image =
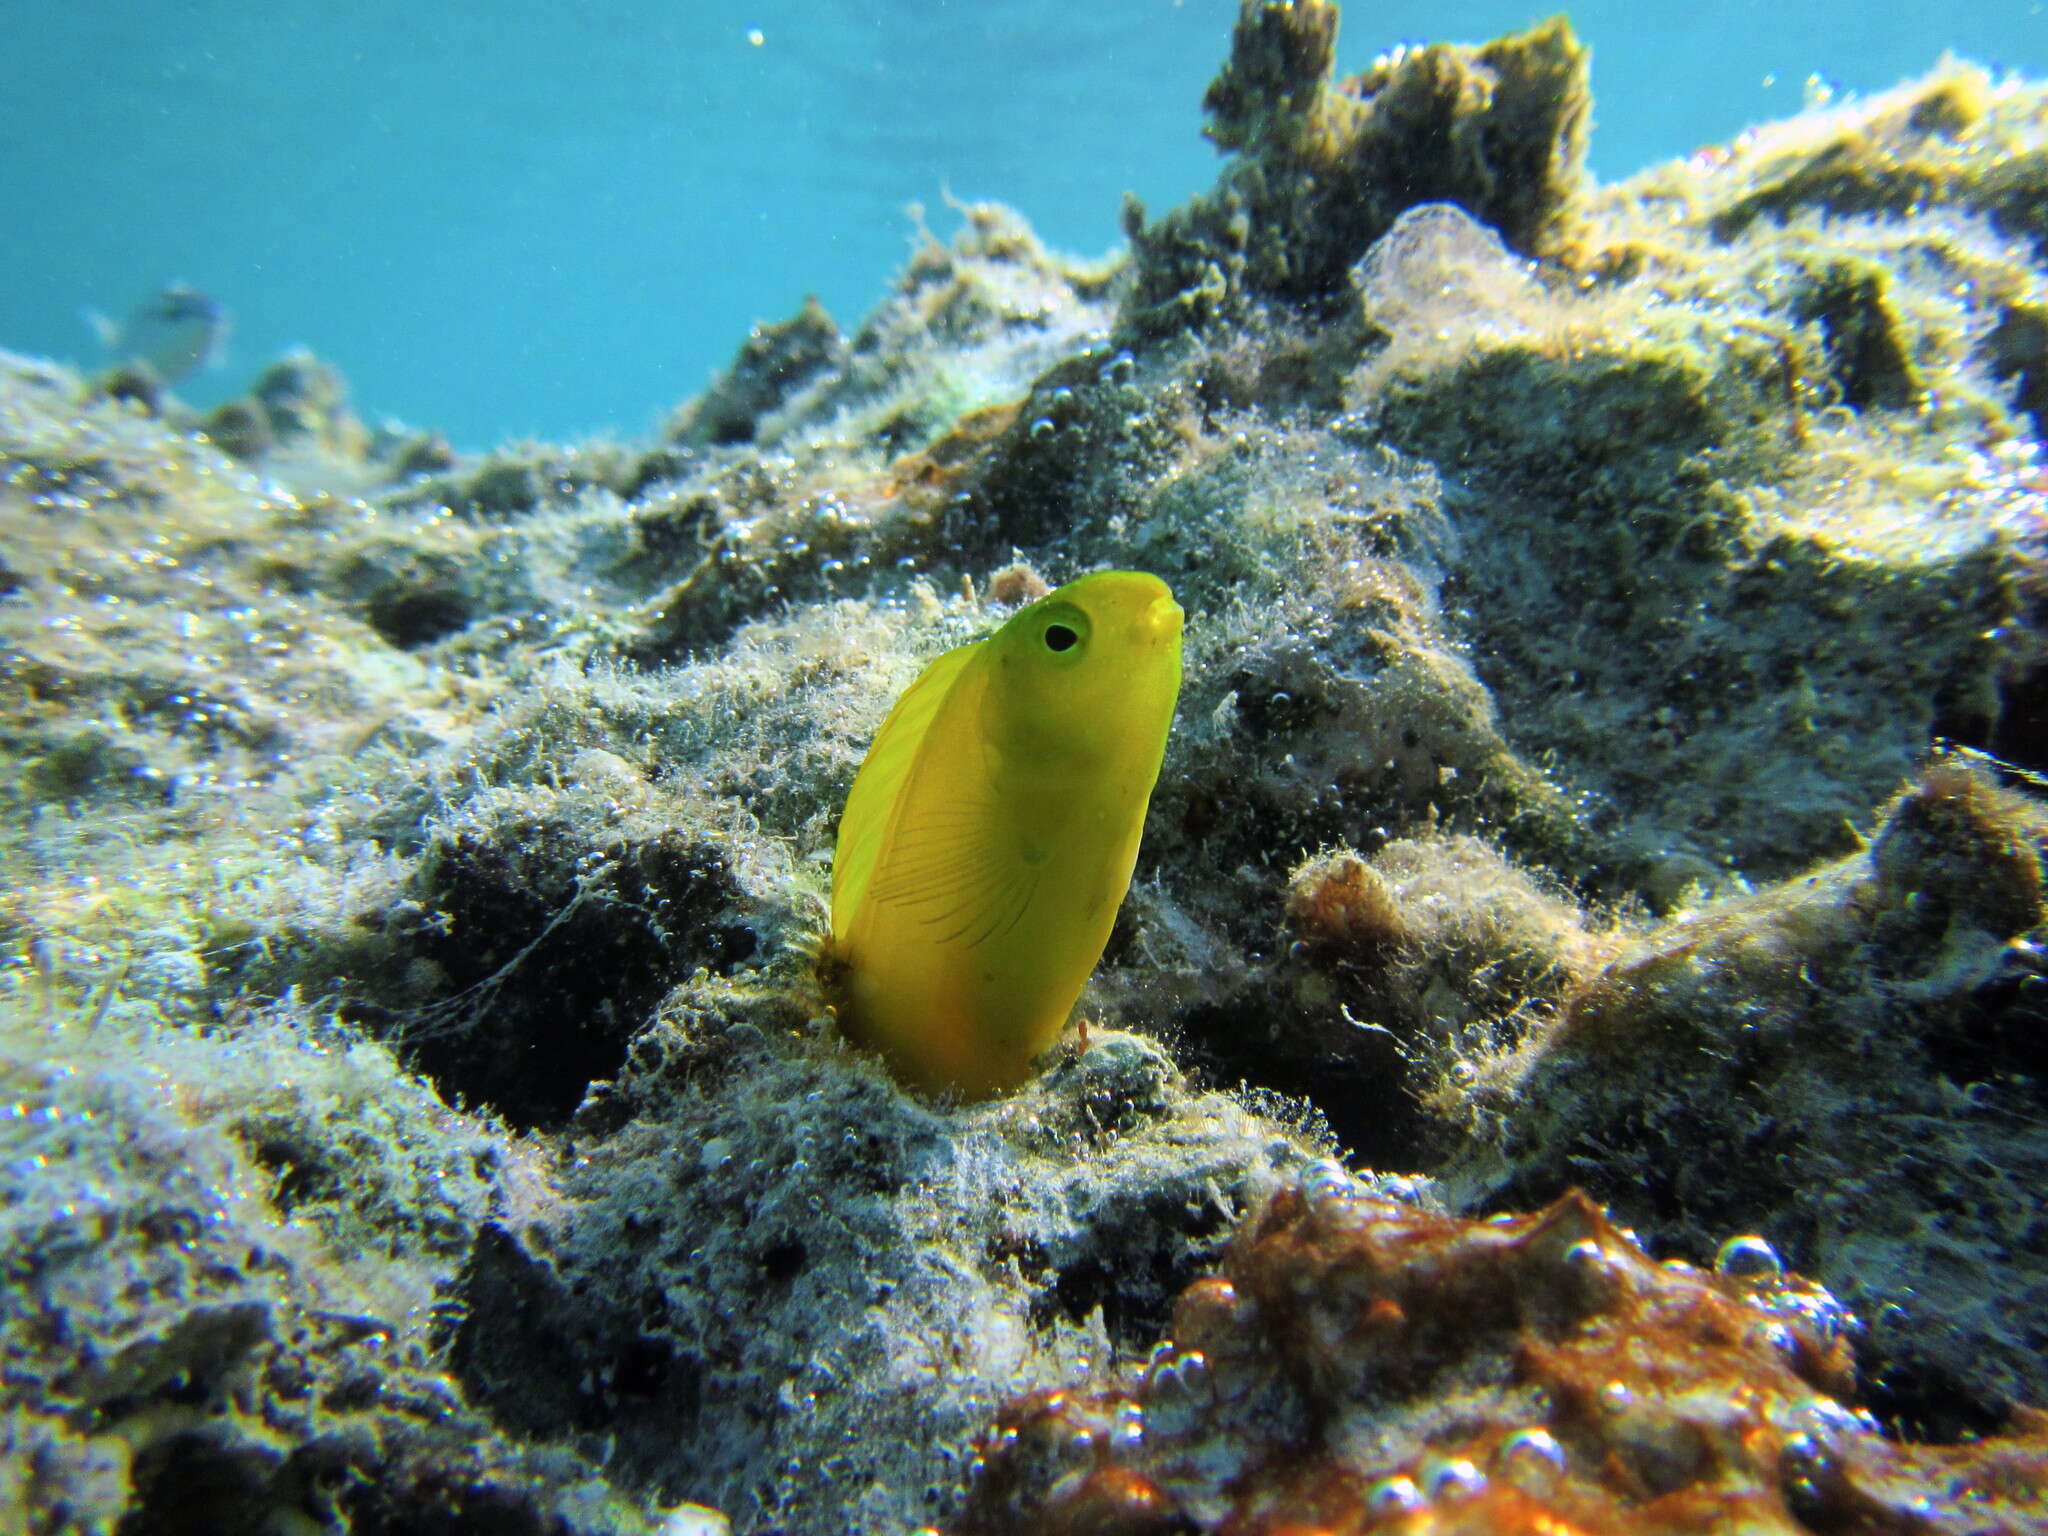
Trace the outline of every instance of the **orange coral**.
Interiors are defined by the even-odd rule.
[[[1221,1276],[1194,1283],[1178,1301],[1170,1340],[1126,1390],[1034,1393],[1008,1406],[987,1442],[960,1529],[964,1536],[1152,1536],[1223,1529],[1233,1536],[1339,1536],[1385,1529],[1409,1533],[1842,1532],[2048,1531],[2048,1415],[2018,1410],[2006,1436],[1947,1447],[1896,1442],[1854,1401],[1853,1319],[1824,1289],[1785,1273],[1760,1238],[1731,1239],[1713,1272],[1652,1260],[1592,1202],[1574,1192],[1535,1215],[1469,1220],[1424,1212],[1323,1163],[1251,1220],[1233,1243]]]

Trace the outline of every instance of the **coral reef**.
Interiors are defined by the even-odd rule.
[[[704,394],[694,398],[685,406],[668,434],[675,442],[689,444],[731,444],[752,441],[760,430],[761,422],[832,364],[843,343],[837,326],[813,294],[796,316],[780,324],[757,327],[740,349],[730,369]]]
[[[520,1179],[489,1132],[449,1111],[375,1048],[314,1035],[286,1014],[242,1020],[233,1045],[109,1019],[54,1014],[38,1021],[9,1016],[0,1044],[0,1256],[10,1293],[3,1336],[8,1417],[0,1438],[0,1527],[17,1532],[200,1532],[226,1530],[517,1531],[554,1536],[622,1536],[655,1530],[653,1512],[607,1485],[596,1464],[566,1450],[517,1443],[470,1406],[433,1352],[425,1321],[477,1225],[494,1206],[517,1202]]]
[[[0,354],[0,1107],[10,1306],[0,1311],[0,1525],[32,1531],[769,1531],[1489,1528],[2040,1529],[2044,916],[2048,555],[2048,90],[1951,62],[1885,96],[1836,104],[1608,187],[1585,177],[1586,53],[1561,21],[1477,47],[1409,48],[1338,81],[1328,0],[1248,0],[1206,107],[1224,164],[1215,189],[1154,220],[1132,206],[1128,254],[1075,263],[994,204],[919,240],[891,292],[845,335],[815,304],[746,338],[728,370],[647,438],[455,451],[434,433],[363,418],[333,368],[299,353],[203,419],[164,388]],[[1187,611],[1184,683],[1135,878],[1070,1035],[1016,1095],[973,1107],[908,1093],[835,1035],[813,969],[839,808],[888,705],[928,662],[1064,580],[1101,567],[1156,572]]]
[[[1897,802],[1867,850],[1781,886],[1684,916],[1630,942],[1611,964],[1569,989],[1553,1020],[1523,1044],[1521,1057],[1459,1087],[1459,1099],[1489,1103],[1500,1138],[1444,1175],[1461,1202],[1513,1203],[1563,1182],[1582,1182],[1662,1244],[1698,1254],[1729,1226],[1758,1231],[1870,1321],[1871,1400],[1893,1419],[1946,1435],[1981,1427],[2015,1403],[2048,1401],[2047,1337],[2031,1298],[2048,1286],[2048,1239],[2037,1201],[2048,1171],[2039,1032],[2048,991],[2042,958],[2048,809],[1959,759],[1934,764]]]
[[[1338,7],[1330,0],[1289,0],[1242,7],[1229,60],[1205,96],[1209,138],[1236,157],[1214,188],[1150,226],[1128,211],[1136,279],[1123,319],[1141,332],[1243,318],[1247,304],[1275,299],[1323,313],[1343,298],[1346,274],[1407,207],[1438,201],[1462,205],[1523,254],[1546,257],[1568,251],[1575,238],[1590,113],[1589,56],[1562,17],[1478,48],[1438,45],[1395,51],[1359,77],[1334,79]]]
[[[755,1003],[757,1022],[722,1023],[741,1011],[713,990],[639,1038],[621,1075],[580,1110],[569,1132],[575,1155],[552,1211],[484,1229],[454,1296],[461,1317],[450,1362],[478,1399],[509,1427],[598,1443],[630,1483],[715,1504],[750,1528],[894,1532],[952,1513],[970,1440],[1004,1396],[1034,1387],[1081,1384],[1150,1340],[1180,1286],[1212,1264],[1235,1219],[1311,1156],[1318,1141],[1222,1094],[1191,1092],[1152,1041],[1110,1034],[1005,1102],[949,1113],[908,1098],[872,1066],[779,1048],[771,1003]]]
[[[1246,1223],[1217,1275],[1190,1286],[1176,1303],[1171,1335],[1124,1387],[1029,1394],[1005,1408],[981,1450],[961,1536],[1208,1531],[1530,1533],[1565,1531],[2033,1531],[2048,1527],[2048,1414],[2021,1412],[2004,1434],[1949,1448],[1899,1444],[1856,1402],[1852,1353],[1856,1322],[1826,1290],[1784,1273],[1770,1247],[1752,1236],[1728,1240],[1712,1273],[1681,1262],[1656,1263],[1580,1194],[1514,1220],[1469,1221],[1417,1210],[1324,1164]]]

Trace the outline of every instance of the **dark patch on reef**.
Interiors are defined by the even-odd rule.
[[[1844,404],[1853,410],[1910,408],[1926,389],[1912,364],[1905,335],[1889,293],[1890,281],[1883,269],[1870,261],[1844,261],[1832,263],[1815,273],[1805,297],[1792,308],[1795,316],[1821,325],[1829,372]]]
[[[559,1125],[579,1103],[592,1080],[611,1076],[655,1005],[677,977],[699,966],[724,976],[755,953],[758,939],[741,914],[743,901],[720,850],[677,831],[638,841],[585,841],[571,821],[512,815],[501,820],[453,829],[430,842],[400,944],[414,967],[431,966],[435,982],[430,999],[391,1025],[412,1062],[448,1094],[493,1110],[517,1126]],[[574,843],[574,861],[560,857]]]
[[[338,589],[359,603],[365,621],[390,644],[400,649],[420,649],[466,628],[474,617],[479,603],[473,571],[452,555],[417,550],[397,541],[361,544],[332,575]]]
[[[2015,304],[2006,309],[1982,343],[1998,377],[2010,381],[2015,389],[2015,404],[2031,418],[2036,437],[2048,445],[2048,304]]]
[[[1316,1105],[1336,1139],[1362,1167],[1398,1166],[1423,1162],[1420,1152],[1441,1143],[1438,1126],[1403,1085],[1409,1073],[1396,1041],[1364,1027],[1347,1041],[1327,1022],[1331,999],[1325,994],[1306,1006],[1290,1006],[1286,996],[1297,980],[1291,966],[1266,968],[1258,978],[1273,998],[1256,1011],[1240,1002],[1191,1010],[1184,1019],[1187,1055],[1202,1074],[1218,1082],[1256,1082],[1266,1089]]]
[[[1966,746],[1979,746],[2022,772],[2048,775],[2048,647],[2037,642],[2007,659],[1998,679],[1996,710],[1971,709],[1960,720],[1948,719],[1938,722],[1944,734]],[[2041,570],[2033,583],[2023,585],[2027,628],[2037,636],[2048,631],[2048,570]]]
[[[501,1224],[485,1225],[452,1291],[460,1303],[446,1338],[449,1366],[506,1428],[556,1439],[568,1434],[601,1437],[621,1421],[665,1424],[678,1438],[691,1435],[704,1408],[702,1380],[661,1333],[642,1334],[623,1316],[606,1328],[592,1330],[589,1313],[544,1256],[532,1252]],[[649,1321],[661,1311],[658,1297],[647,1297]],[[628,1445],[636,1460],[648,1457],[651,1447]],[[655,1241],[658,1229],[649,1224],[644,1241]]]

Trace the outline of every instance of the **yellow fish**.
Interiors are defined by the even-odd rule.
[[[981,1098],[1017,1086],[1060,1032],[1104,948],[1133,871],[1147,805],[1159,771],[1181,679],[1182,610],[1159,578],[1132,571],[1082,576],[1019,611],[991,636],[939,655],[898,700],[875,739],[849,793],[838,835],[833,882],[829,988],[843,1033],[883,1056],[899,1079],[918,1089]]]

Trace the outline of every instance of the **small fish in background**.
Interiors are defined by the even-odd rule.
[[[100,314],[88,311],[86,317],[107,352],[109,365],[146,364],[161,385],[169,386],[221,361],[231,322],[228,310],[209,295],[183,283],[171,283],[140,303],[124,322],[117,323]]]

